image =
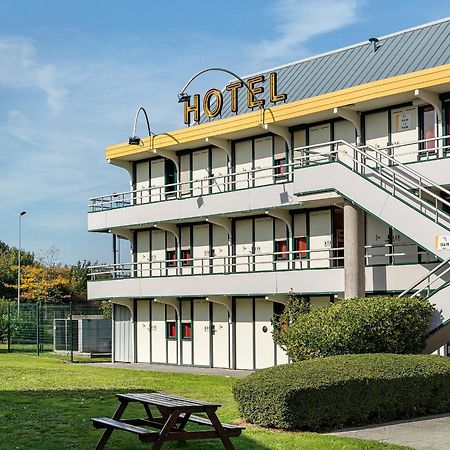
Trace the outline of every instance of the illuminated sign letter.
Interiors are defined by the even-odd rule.
[[[222,92],[214,88],[207,91],[204,97],[203,104],[203,108],[206,115],[211,118],[215,117],[222,112],[221,111],[223,102]],[[213,109],[211,109],[211,97],[215,97],[215,105]]]
[[[238,97],[237,93],[238,89],[242,87],[243,83],[241,81],[237,81],[227,85],[226,88],[227,91],[231,92],[231,111],[236,113],[238,110]]]
[[[260,86],[255,88],[255,84],[264,82],[264,75],[259,75],[248,79],[247,82],[249,89],[248,88],[247,102],[248,108],[252,108],[258,106],[264,106],[265,101],[262,99],[256,100],[255,95],[264,92],[264,88]]]
[[[269,76],[270,80],[270,101],[273,103],[286,100],[287,96],[288,95],[284,93],[282,94],[278,94],[277,91],[277,74],[276,72],[272,72]]]
[[[188,125],[190,124],[190,116],[193,111],[194,115],[194,120],[195,122],[199,122],[200,118],[200,110],[199,106],[200,100],[200,95],[196,94],[195,96],[194,94],[194,104],[190,106],[189,100],[184,101],[184,123]]]

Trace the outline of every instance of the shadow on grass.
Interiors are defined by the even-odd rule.
[[[90,419],[94,417],[112,417],[118,404],[115,394],[120,392],[116,390],[99,390],[58,390],[36,391],[0,391],[0,449],[29,449],[38,450],[85,449],[94,448],[103,431],[94,429]],[[129,450],[145,448],[134,435],[120,431],[115,431],[109,441],[106,448],[111,449]],[[231,439],[237,449],[244,449],[265,450],[271,448],[254,441],[244,432],[241,437]],[[198,448],[219,449],[223,447],[219,439],[203,441],[190,441],[182,448]],[[140,417],[145,417],[145,412],[142,406],[138,404],[130,404],[123,418]],[[165,448],[180,448],[180,444],[172,442],[164,445]],[[140,390],[130,389],[135,393]],[[122,389],[121,393],[128,392]],[[220,408],[218,414],[220,418]],[[151,448],[148,444],[146,448]]]

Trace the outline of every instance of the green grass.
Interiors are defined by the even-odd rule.
[[[14,353],[8,354],[0,351],[0,450],[28,449],[39,450],[86,449],[93,448],[102,432],[92,427],[90,417],[107,416],[111,417],[117,405],[116,393],[143,391],[160,391],[222,403],[218,413],[222,421],[235,422],[239,420],[237,408],[231,394],[232,379],[227,377],[149,372],[134,370],[91,367],[87,364],[71,364],[60,357],[45,355],[40,357]],[[308,433],[281,432],[248,426],[241,437],[232,439],[237,449],[292,449],[369,450],[406,448],[386,444]],[[135,436],[122,432],[114,432],[106,448],[125,450],[149,448],[140,443]],[[190,442],[185,448],[219,449],[223,448],[218,440]],[[128,408],[132,416],[142,416],[143,412],[135,404]],[[165,448],[176,448],[177,444],[170,443]]]

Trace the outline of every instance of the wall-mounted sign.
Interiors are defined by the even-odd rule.
[[[435,239],[436,239],[436,250],[441,250],[450,251],[450,235],[437,235]]]
[[[411,127],[411,113],[407,112],[406,113],[402,112],[403,113],[396,113],[395,118],[396,132],[409,130]]]
[[[230,108],[231,112],[238,113],[238,96],[239,90],[243,88],[247,91],[247,108],[263,107],[266,100],[256,97],[260,94],[264,94],[264,88],[262,84],[265,80],[265,75],[259,75],[247,79],[248,90],[241,81],[235,81],[229,84],[225,87],[225,91],[230,92],[230,105],[226,106]],[[202,103],[203,109],[203,113],[211,119],[220,115],[224,106],[223,101],[223,92],[215,88],[211,88],[204,94]],[[200,120],[200,107],[201,101],[200,94],[194,94],[192,104],[189,98],[183,102],[184,106],[184,123],[188,125],[191,123],[191,117],[193,114],[193,120],[198,123]],[[278,102],[286,100],[288,94],[282,93],[278,93],[277,80],[277,73],[272,71],[269,75],[269,101],[274,104]]]

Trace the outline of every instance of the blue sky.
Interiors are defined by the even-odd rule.
[[[85,259],[111,262],[111,236],[86,232],[88,197],[127,190],[129,181],[124,170],[106,164],[104,146],[127,140],[137,107],[144,106],[149,112],[152,129],[162,132],[182,127],[182,107],[176,102],[176,95],[188,79],[201,68],[219,65],[242,75],[253,73],[298,59],[411,27],[450,15],[449,1],[321,0],[275,0],[211,2],[201,1],[149,1],[89,0],[65,1],[3,0],[0,5],[0,239],[17,246],[18,211],[27,210],[28,214],[23,218],[22,241],[25,248],[41,254],[53,246],[59,249],[62,262],[71,263]],[[198,79],[195,89],[224,85],[229,79],[223,75],[212,73]]]

